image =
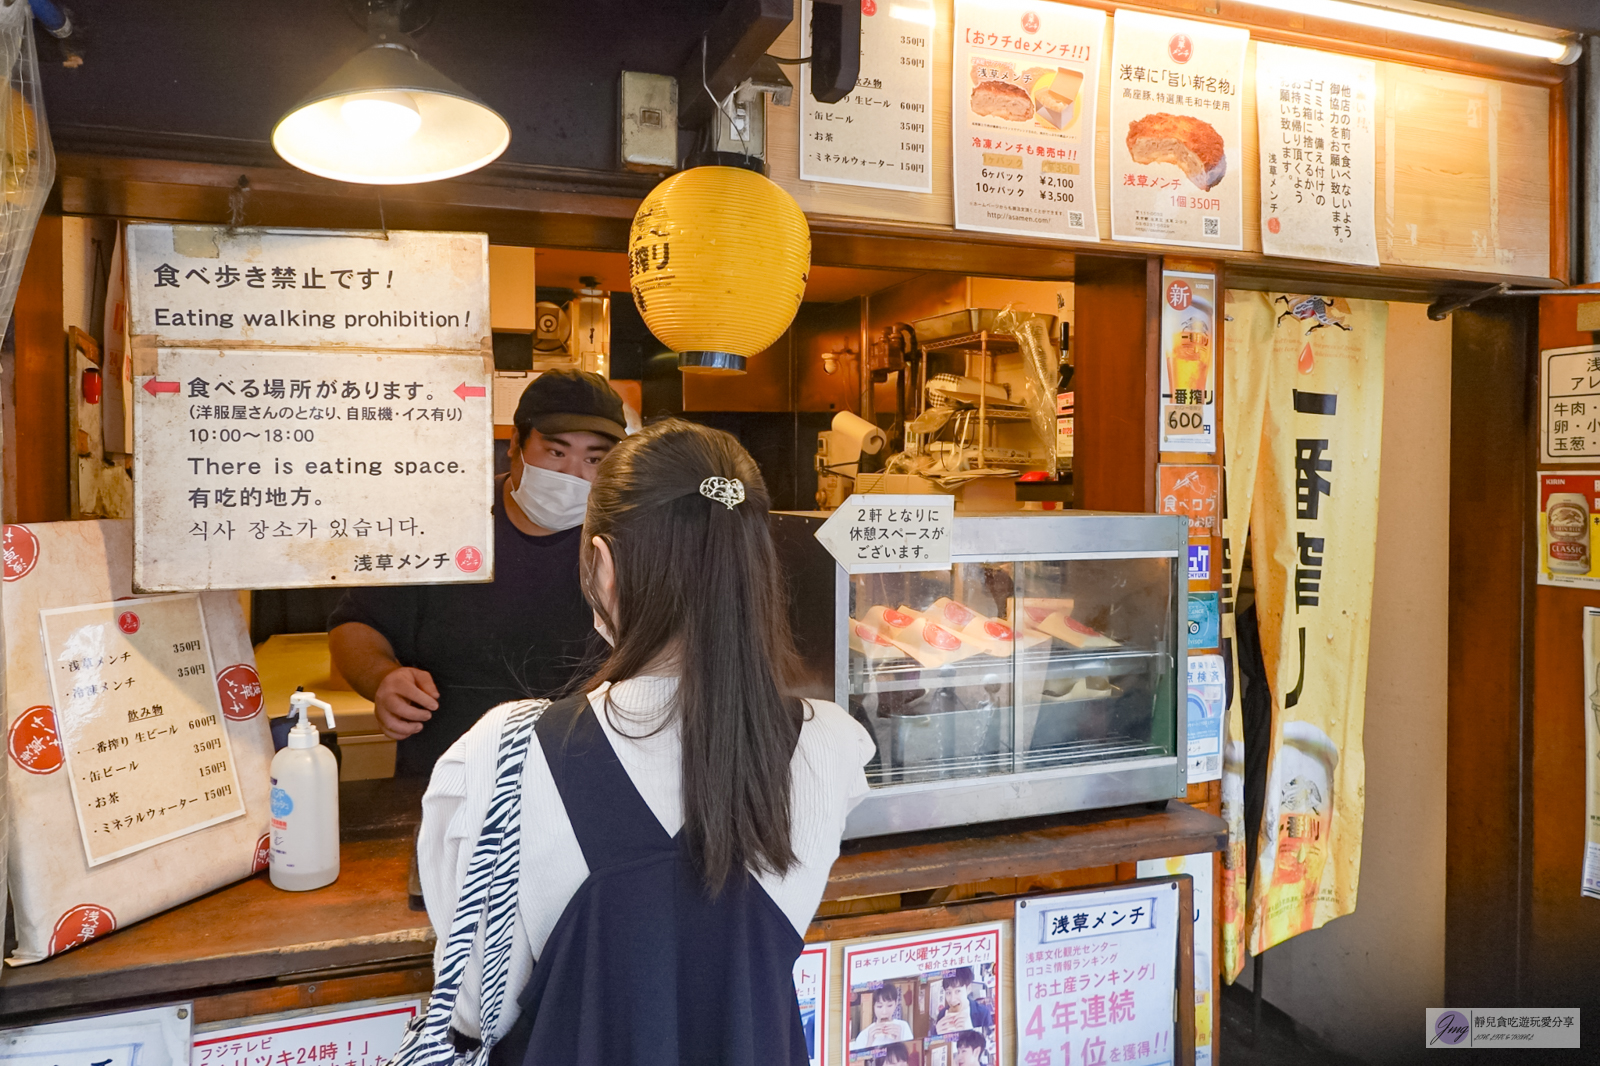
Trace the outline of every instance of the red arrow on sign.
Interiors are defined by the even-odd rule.
[[[144,383],[143,387],[149,394],[154,395],[165,393],[178,393],[181,387],[178,381],[160,381],[152,377]]]
[[[468,386],[464,382],[453,391],[456,395],[463,400],[470,397],[484,397],[486,394],[486,387],[480,387]]]

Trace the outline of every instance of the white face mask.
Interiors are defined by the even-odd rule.
[[[585,517],[591,484],[585,479],[530,465],[523,461],[522,476],[519,484],[511,492],[512,498],[533,523],[553,532],[559,532],[581,525]]]

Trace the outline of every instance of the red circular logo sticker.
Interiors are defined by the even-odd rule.
[[[908,615],[898,611],[886,608],[883,613],[884,621],[893,628],[904,628],[912,624],[913,619]]]
[[[1176,279],[1168,287],[1166,293],[1166,301],[1171,308],[1181,311],[1189,307],[1192,299],[1192,290],[1188,283],[1180,279]]]
[[[255,845],[252,871],[257,872],[267,869],[270,863],[270,834],[263,834]]]
[[[116,921],[111,911],[104,907],[92,904],[80,904],[66,911],[55,925],[50,942],[50,954],[56,954],[85,943],[116,928]]]
[[[1268,219],[1267,227],[1270,232],[1277,235],[1281,230],[1281,222],[1278,216],[1274,216]]]
[[[1035,12],[1029,11],[1024,14],[1022,18],[1021,24],[1024,31],[1030,34],[1038,33],[1040,22],[1039,17]]]
[[[963,605],[952,600],[946,603],[942,612],[946,620],[957,627],[964,627],[975,617],[975,613]]]
[[[890,641],[865,625],[860,623],[855,623],[855,633],[862,641],[880,646],[892,646]]]
[[[117,623],[122,632],[131,635],[137,632],[140,627],[140,620],[138,615],[131,611],[125,611],[118,616]]]
[[[1179,64],[1185,64],[1192,58],[1193,46],[1191,39],[1187,35],[1179,33],[1173,36],[1169,41],[1169,54],[1173,61]]]
[[[462,572],[473,573],[480,569],[483,561],[481,552],[474,547],[468,546],[459,549],[455,555],[455,564]]]
[[[240,721],[251,719],[263,710],[264,700],[261,683],[257,671],[249,664],[236,664],[219,671],[217,683],[220,700],[225,717],[231,720]]]
[[[950,651],[958,650],[961,646],[960,639],[943,628],[931,622],[926,624],[923,633],[923,638],[926,643],[941,650]]]
[[[875,0],[862,0],[861,5],[861,9],[863,16],[871,17],[875,15],[877,11]]]
[[[53,772],[62,766],[63,758],[52,707],[47,706],[33,706],[23,712],[13,724],[9,732],[8,749],[13,760],[27,772],[43,775]]]
[[[36,565],[39,555],[39,542],[35,534],[24,525],[9,524],[4,526],[3,539],[3,580],[8,582],[18,580],[28,574]]]
[[[998,641],[1014,641],[1014,636],[1011,627],[997,620],[990,620],[985,622],[984,629],[987,635],[991,638]]]

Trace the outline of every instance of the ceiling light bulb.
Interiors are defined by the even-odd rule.
[[[383,144],[396,144],[410,139],[421,126],[422,116],[413,98],[409,93],[398,91],[351,94],[340,103],[340,115],[351,133],[370,143]]]

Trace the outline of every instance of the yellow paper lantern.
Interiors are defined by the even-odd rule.
[[[790,195],[758,172],[733,167],[705,166],[682,171],[661,183],[645,198],[634,219],[630,240],[631,289],[642,318],[657,338],[679,354],[680,370],[703,372],[743,373],[748,359],[774,344],[790,325],[803,298],[810,262],[810,234],[804,214]]]

